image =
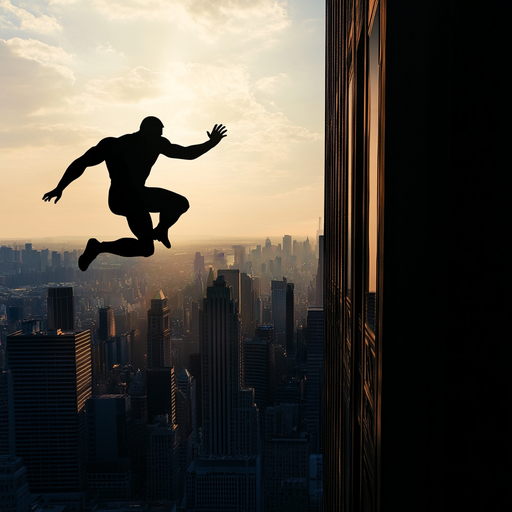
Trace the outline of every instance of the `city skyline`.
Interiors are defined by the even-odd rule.
[[[274,2],[269,0],[248,3],[218,2],[213,6],[197,2],[146,2],[143,7],[138,2],[124,2],[122,9],[116,2],[55,0],[46,5],[0,1],[0,50],[5,78],[0,86],[1,97],[8,98],[0,108],[0,153],[6,178],[0,213],[5,220],[0,237],[7,239],[66,236],[125,236],[129,234],[125,219],[112,215],[107,206],[108,176],[104,164],[89,169],[79,180],[66,189],[58,205],[42,203],[41,197],[54,186],[69,164],[104,137],[136,132],[143,117],[156,114],[164,122],[164,137],[184,146],[204,142],[214,123],[224,123],[229,135],[215,151],[192,163],[160,158],[146,184],[168,188],[189,198],[191,208],[170,231],[171,240],[223,236],[260,237],[287,232],[313,237],[323,210],[324,4],[303,1]],[[19,190],[23,190],[24,208],[19,207]]]

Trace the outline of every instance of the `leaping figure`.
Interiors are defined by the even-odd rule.
[[[81,176],[87,167],[95,166],[105,161],[111,181],[108,202],[110,210],[117,215],[125,216],[132,232],[136,238],[123,238],[113,241],[100,242],[94,238],[89,239],[85,251],[80,257],[78,263],[80,269],[84,272],[99,254],[106,253],[129,257],[138,256],[148,257],[154,253],[154,240],[160,241],[165,247],[170,248],[171,244],[168,237],[168,230],[190,206],[186,197],[164,189],[144,186],[152,167],[160,154],[170,158],[192,160],[202,155],[217,145],[227,134],[227,129],[221,124],[214,126],[211,132],[207,132],[209,140],[203,143],[186,147],[171,143],[167,138],[163,137],[163,124],[158,118],[150,116],[143,119],[138,132],[127,134],[117,138],[107,137],[70,164],[56,188],[45,194],[42,199],[48,201],[55,197],[55,204],[59,201],[65,188],[72,182]],[[150,212],[160,212],[158,224],[154,229]]]

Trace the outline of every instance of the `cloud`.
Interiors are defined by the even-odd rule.
[[[87,92],[92,96],[101,101],[112,103],[126,104],[137,103],[144,99],[161,97],[164,93],[161,73],[152,71],[145,67],[141,66],[129,71],[125,76],[105,80],[99,79],[91,79],[86,86]]]
[[[20,57],[24,59],[36,61],[42,65],[54,70],[69,80],[74,81],[74,76],[72,70],[61,63],[70,63],[73,57],[60,47],[51,46],[38,40],[32,39],[23,39],[16,37],[6,40],[0,39],[0,41],[9,47],[15,57]]]
[[[279,73],[279,75],[275,76],[264,77],[258,80],[255,85],[256,89],[257,89],[263,92],[269,93],[273,93],[277,86],[284,84],[288,81],[288,75],[284,73]]]
[[[24,31],[49,34],[62,30],[62,27],[54,17],[43,14],[36,16],[25,9],[15,6],[8,0],[0,0],[0,8],[1,8],[19,23],[19,28]],[[16,26],[9,19],[8,24],[11,26]],[[1,18],[6,18],[3,15]]]
[[[91,5],[109,19],[120,20],[144,20],[154,22],[161,21],[170,22],[186,30],[193,29],[197,35],[207,40],[215,40],[221,35],[227,33],[233,33],[248,39],[265,37],[274,32],[280,31],[290,25],[287,2],[274,0],[125,0],[88,0],[86,4]],[[52,0],[49,5],[69,5],[81,0]]]
[[[43,107],[56,106],[60,104],[63,98],[72,93],[72,73],[67,67],[55,63],[60,57],[65,60],[65,55],[58,49],[33,40],[22,40],[18,38],[7,40],[0,40],[0,62],[2,62],[2,78],[0,82],[0,130],[9,130],[25,123],[28,116],[32,115]]]

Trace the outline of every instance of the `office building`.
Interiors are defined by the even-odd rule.
[[[21,457],[27,469],[27,476],[31,492],[80,492],[85,490],[86,478],[85,402],[90,397],[92,388],[90,335],[89,331],[65,333],[59,330],[53,333],[40,333],[25,335],[19,331],[7,337],[7,352],[8,362],[12,375],[14,416],[15,420],[15,446],[16,456]]]
[[[286,346],[286,318],[287,290],[287,280],[284,276],[282,281],[274,280],[271,281],[271,304],[272,320],[274,327],[274,339],[276,344],[281,345],[284,349]]]
[[[184,367],[177,378],[177,389],[181,391],[190,402],[190,424],[194,454],[197,450],[197,446],[199,441],[198,420],[197,388],[196,378]]]
[[[241,273],[241,312],[240,312],[242,332],[243,337],[249,337],[254,336],[254,298],[255,294],[253,288],[253,280],[251,276],[245,273]]]
[[[15,441],[14,418],[14,403],[13,392],[12,373],[9,368],[0,369],[0,456],[9,455],[15,455]]]
[[[239,319],[236,306],[224,276],[220,275],[214,282],[212,287],[207,287],[207,295],[203,302],[201,352],[202,375],[203,425],[203,454],[232,455],[238,453],[239,449],[236,433],[236,411],[238,404],[238,395],[242,382],[242,349],[240,337]]]
[[[507,189],[508,133],[503,128],[503,99],[508,93],[508,83],[501,78],[509,56],[506,18],[478,2],[384,1],[329,0],[326,5],[325,253],[324,280],[325,348],[324,509],[351,512],[476,508],[491,509],[511,507],[511,500],[501,483],[511,479],[512,470],[494,462],[510,429],[510,415],[501,410],[492,415],[475,412],[474,403],[484,403],[497,393],[505,400],[510,394],[509,372],[511,346],[507,322],[495,321],[501,307],[494,297],[503,296],[503,279],[498,269],[508,269],[508,254],[499,235],[510,229],[507,198],[499,192]],[[471,446],[476,439],[486,440],[476,446],[477,457]],[[448,443],[443,437],[448,428],[453,434]],[[478,180],[484,168],[492,171]],[[450,495],[458,501],[447,503]],[[447,377],[457,370],[457,378]]]
[[[309,454],[307,438],[303,437],[292,438],[288,437],[275,437],[265,443],[264,474],[264,510],[270,512],[308,512],[308,458]]]
[[[99,309],[99,319],[98,340],[105,342],[112,338],[116,335],[116,329],[114,309],[110,306]]]
[[[201,354],[202,374],[203,426],[202,453],[206,455],[245,455],[258,453],[257,437],[258,417],[253,390],[243,389],[243,349],[240,333],[240,321],[230,287],[227,285],[224,275],[220,275],[207,290],[207,297],[203,300]]]
[[[146,373],[147,418],[149,423],[154,423],[159,415],[168,415],[171,423],[176,424],[176,416],[175,393],[176,387],[174,367],[166,367],[168,368],[148,369]]]
[[[48,323],[48,329],[51,330],[60,329],[64,332],[74,332],[74,307],[73,288],[69,286],[64,286],[60,287],[48,287],[47,303]]]
[[[308,308],[307,323],[307,358],[306,371],[307,377],[306,384],[307,406],[307,430],[310,437],[310,452],[316,454],[323,453],[323,378],[324,356],[324,315],[323,308],[312,307]]]
[[[147,495],[149,500],[178,500],[179,486],[180,482],[179,451],[178,427],[173,423],[167,415],[162,415],[157,418],[157,422],[151,428],[148,453],[147,472],[148,476],[147,485]]]
[[[216,276],[224,276],[225,281],[227,286],[231,288],[231,297],[233,300],[237,309],[238,314],[241,315],[243,310],[241,302],[242,291],[241,290],[241,275],[240,270],[236,269],[219,269]]]
[[[89,398],[86,403],[86,414],[88,490],[91,494],[102,500],[127,500],[131,498],[132,474],[130,451],[133,441],[131,406],[131,397],[127,395],[103,395]]]
[[[166,298],[160,289],[154,296],[151,301],[151,308],[148,313],[147,350],[147,365],[148,369],[156,369],[172,366],[171,355],[170,311]]]
[[[294,283],[287,283],[286,288],[286,327],[285,325],[286,337],[285,346],[288,358],[295,355],[294,338],[295,323],[294,294]]]
[[[26,469],[22,462],[21,458],[10,455],[0,455],[0,510],[3,512],[28,512],[32,500],[31,499],[26,473]]]
[[[185,503],[187,512],[209,512],[213,510],[231,511],[262,512],[261,479],[261,465],[259,456],[212,456],[195,459],[186,473],[186,492]]]
[[[269,339],[257,338],[245,338],[243,343],[244,351],[244,383],[245,387],[254,389],[255,402],[259,410],[264,411],[268,404],[273,405],[274,376],[273,346]]]

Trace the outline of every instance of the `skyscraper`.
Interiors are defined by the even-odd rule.
[[[98,340],[105,342],[114,337],[116,333],[114,309],[110,306],[99,309],[99,319]]]
[[[132,472],[130,456],[133,440],[131,401],[129,395],[103,395],[88,398],[86,404],[88,482],[88,490],[99,499],[112,500],[125,500],[131,498],[131,488]]]
[[[326,67],[325,256],[324,279],[325,346],[324,509],[350,512],[400,510],[426,511],[441,508],[467,508],[458,500],[466,495],[473,508],[510,508],[510,499],[499,483],[510,479],[511,471],[492,461],[510,430],[509,414],[474,414],[475,395],[483,401],[501,390],[503,397],[510,396],[510,380],[484,376],[509,373],[510,347],[507,324],[490,320],[496,312],[495,301],[457,300],[452,297],[471,296],[478,285],[467,274],[467,268],[479,268],[485,297],[498,297],[502,282],[493,269],[509,267],[496,232],[509,229],[509,218],[493,207],[506,175],[499,173],[491,180],[469,180],[483,168],[500,169],[509,161],[508,148],[501,132],[501,101],[508,87],[498,79],[501,69],[484,74],[470,64],[492,55],[495,63],[507,62],[509,52],[498,34],[504,34],[498,15],[476,3],[467,3],[462,10],[455,2],[327,1]],[[456,418],[449,444],[443,436],[450,417]],[[477,457],[469,447],[476,438],[486,440]],[[449,492],[456,494],[456,506],[446,505]],[[491,352],[485,350],[481,340],[494,340]],[[447,376],[457,367],[456,386]],[[481,106],[480,97],[490,98]]]
[[[231,288],[232,298],[234,302],[237,309],[238,314],[242,314],[243,307],[241,301],[241,277],[240,270],[236,269],[219,269],[216,276],[224,276],[225,281],[227,286]]]
[[[287,293],[287,280],[284,276],[282,281],[275,280],[271,281],[271,296],[272,318],[274,326],[274,339],[276,343],[286,348],[286,315]]]
[[[286,342],[285,347],[287,352],[287,356],[291,357],[295,355],[294,340],[295,316],[294,303],[294,283],[287,283],[286,288],[286,338]]]
[[[69,331],[70,332],[74,331],[74,313],[73,292],[73,288],[69,286],[64,286],[62,287],[49,287],[48,290],[47,300],[48,318],[48,329],[60,329],[65,332]]]
[[[220,275],[214,282],[212,287],[207,287],[207,295],[203,302],[201,351],[203,403],[203,454],[231,455],[239,453],[238,441],[236,433],[237,426],[236,421],[239,391],[242,383],[242,350],[240,337],[239,320],[235,303],[231,297],[231,290],[227,285],[224,276]]]
[[[27,470],[27,476],[31,492],[74,492],[86,490],[85,402],[91,395],[91,359],[89,331],[49,334],[40,333],[24,335],[19,331],[7,337],[7,357],[12,374],[16,443],[16,455],[22,458]]]
[[[179,442],[177,428],[167,415],[160,415],[157,419],[157,423],[151,427],[148,454],[148,470],[147,495],[150,500],[178,500],[178,496],[180,480],[179,455]]]
[[[170,310],[167,303],[167,299],[160,289],[154,296],[151,301],[151,308],[148,312],[147,357],[147,365],[148,369],[156,369],[172,366],[171,357]]]

